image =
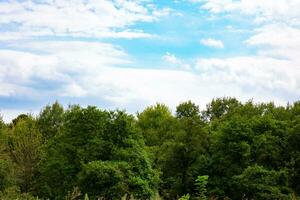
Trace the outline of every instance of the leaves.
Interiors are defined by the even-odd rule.
[[[0,121],[0,199],[33,199],[32,195],[47,199],[122,199],[151,199],[159,196],[166,199],[297,199],[300,194],[299,180],[300,176],[300,102],[285,107],[267,103],[256,104],[251,101],[242,103],[233,98],[213,99],[202,112],[197,105],[190,101],[184,102],[177,106],[175,114],[164,104],[157,104],[147,108],[136,117],[120,110],[108,111],[92,106],[83,108],[78,105],[69,106],[66,110],[57,102],[44,108],[36,119],[30,115],[21,114],[9,124]]]

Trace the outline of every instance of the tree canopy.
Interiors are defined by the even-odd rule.
[[[86,199],[188,199],[194,200],[213,199],[263,199],[300,199],[300,101],[286,106],[277,106],[272,103],[255,103],[251,100],[243,103],[234,98],[214,98],[203,111],[195,102],[188,101],[180,103],[173,112],[168,106],[158,103],[148,107],[135,116],[119,110],[103,110],[93,106],[84,107],[73,105],[65,108],[57,102],[45,106],[37,116],[22,114],[6,124],[0,117],[0,199],[29,199]]]

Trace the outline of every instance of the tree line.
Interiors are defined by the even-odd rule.
[[[6,200],[25,199],[84,200],[93,199],[178,199],[185,200],[226,199],[241,200],[256,199],[260,200],[283,199],[299,199],[300,193],[300,101],[286,106],[277,106],[272,103],[255,103],[251,101],[243,103],[234,98],[225,97],[214,99],[202,110],[194,103],[189,101],[179,104],[174,113],[165,105],[159,103],[148,107],[142,112],[132,115],[120,110],[103,110],[93,106],[84,107],[72,105],[65,109],[58,102],[45,106],[37,116],[23,113],[9,123],[0,120],[0,199]]]

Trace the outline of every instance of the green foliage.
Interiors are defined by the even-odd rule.
[[[189,101],[181,104],[177,108],[176,114],[178,126],[177,131],[173,133],[174,137],[164,143],[161,147],[161,152],[158,156],[159,166],[162,172],[162,183],[160,188],[163,198],[172,199],[187,193],[193,194],[195,193],[194,182],[194,178],[198,173],[202,174],[206,164],[200,166],[199,164],[204,157],[206,157],[206,151],[205,149],[208,142],[208,136],[204,128],[204,122],[201,121],[199,107]]]
[[[6,188],[14,185],[15,183],[15,181],[13,167],[12,163],[8,160],[2,159],[0,159],[0,191]]]
[[[18,117],[13,127],[8,139],[8,145],[9,155],[16,169],[17,176],[20,187],[22,191],[27,192],[32,189],[33,179],[36,167],[40,159],[41,153],[40,149],[41,145],[41,135],[37,127],[36,122],[30,115],[26,117]]]
[[[261,166],[255,165],[254,166],[250,166],[245,169],[242,174],[234,177],[235,183],[238,189],[236,192],[240,194],[240,198],[249,199],[289,199],[290,190],[287,184],[288,176],[287,178],[287,173],[283,168],[281,171],[269,170]]]
[[[2,191],[0,191],[0,199],[3,200],[37,200],[40,198],[34,197],[28,193],[21,193],[20,189],[17,187],[9,187]]]
[[[187,195],[184,195],[177,200],[189,200],[190,199],[190,195],[189,194],[185,194]]]
[[[197,192],[197,199],[200,200],[206,200],[207,198],[207,193],[206,184],[207,186],[209,176],[205,175],[203,176],[198,176],[195,182],[195,184]]]
[[[298,122],[293,122],[296,124],[292,127],[291,131],[290,135],[289,135],[287,140],[288,142],[288,151],[290,156],[289,159],[289,165],[288,163],[290,177],[289,182],[290,180],[290,184],[293,188],[295,192],[299,195],[300,195],[300,181],[299,183],[300,177],[300,146],[299,148],[300,140],[300,120],[297,119]]]
[[[181,103],[181,104],[177,106],[176,110],[176,114],[177,118],[192,118],[196,116],[199,116],[200,112],[199,106],[196,105],[190,101],[186,101],[188,102]]]
[[[146,108],[142,113],[138,113],[137,118],[138,116],[138,125],[142,132],[145,142],[145,144],[149,147],[153,147],[161,145],[162,143],[172,137],[172,132],[175,128],[176,124],[175,120],[171,113],[171,112],[168,107],[163,104],[156,104],[156,105]]]
[[[26,121],[29,117],[30,119],[30,116],[26,114],[22,114],[18,115],[15,119],[12,120],[12,126],[18,125],[16,124],[20,121],[24,121],[25,120]]]
[[[36,119],[29,115],[20,115],[9,124],[5,124],[0,117],[0,199],[37,199],[32,196],[38,196],[42,199],[66,199],[70,200],[93,199],[169,199],[230,199],[234,200],[245,199],[299,199],[300,191],[300,102],[285,106],[277,106],[272,103],[264,103],[256,104],[252,101],[242,103],[233,98],[217,98],[207,105],[206,109],[201,111],[197,105],[190,101],[184,102],[177,106],[175,114],[164,104],[157,104],[147,108],[135,117],[123,111],[105,111],[92,106],[84,108],[74,105],[65,110],[58,102],[45,106]]]
[[[43,108],[38,117],[38,123],[39,129],[44,139],[45,140],[49,139],[53,137],[60,132],[61,129],[63,125],[63,120],[64,110],[62,106],[57,102],[53,103],[55,104],[49,105]]]
[[[39,190],[39,194],[46,197],[59,199],[66,195],[67,191],[78,185],[80,186],[82,192],[87,193],[91,198],[102,197],[114,197],[119,198],[128,193],[139,198],[148,198],[155,194],[157,187],[158,179],[157,172],[153,170],[147,154],[144,149],[144,145],[141,134],[136,127],[136,122],[133,117],[121,111],[110,112],[98,110],[94,107],[89,107],[85,109],[74,105],[73,107],[66,111],[64,125],[62,132],[59,136],[54,137],[47,148],[46,155],[40,166],[40,176],[39,180],[43,183]]]
[[[99,197],[120,199],[123,195],[124,196],[129,189],[127,182],[128,181],[126,176],[130,173],[130,168],[129,164],[125,162],[103,161],[92,161],[84,166],[83,170],[79,175],[79,180],[82,187],[85,191],[89,193],[91,197]]]
[[[229,98],[223,97],[225,98],[220,98],[214,99],[208,104],[206,110],[202,112],[204,120],[211,121],[220,119],[226,116],[231,114],[236,108],[237,110],[240,105],[241,107],[241,103],[237,100],[234,98]]]

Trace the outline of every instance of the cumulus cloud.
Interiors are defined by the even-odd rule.
[[[208,38],[206,39],[202,39],[200,42],[201,44],[209,47],[218,48],[224,48],[224,45],[222,41],[221,40],[217,40],[212,38]]]
[[[164,102],[174,108],[179,102],[191,99],[203,107],[211,98],[223,96],[235,96],[244,101],[253,98],[259,101],[273,101],[284,104],[288,100],[296,100],[300,95],[300,46],[299,15],[299,1],[269,1],[243,0],[239,1],[225,0],[191,0],[201,4],[201,9],[205,9],[215,15],[226,13],[241,16],[254,16],[255,31],[244,41],[247,47],[258,49],[254,55],[234,56],[222,58],[214,57],[207,58],[203,57],[194,58],[187,61],[177,55],[167,52],[162,56],[163,64],[174,67],[166,69],[156,69],[134,68],[130,67],[134,60],[126,51],[117,45],[95,38],[148,38],[154,36],[142,30],[134,29],[132,25],[142,22],[153,22],[162,16],[168,15],[170,9],[159,9],[150,1],[138,1],[78,0],[70,2],[66,0],[58,1],[47,0],[40,4],[35,1],[9,1],[0,3],[0,41],[4,44],[0,50],[0,97],[38,100],[42,99],[48,101],[49,97],[73,99],[88,99],[85,103],[111,102],[112,107],[130,108],[134,111],[156,102]],[[216,48],[224,48],[223,42],[212,38],[207,38],[200,41],[204,45]],[[25,109],[18,110],[2,109],[0,112],[11,118]],[[70,40],[62,40],[60,36],[71,36]],[[86,37],[94,39],[86,41]],[[52,38],[47,40],[48,35]]]
[[[9,46],[15,50],[0,50],[0,60],[1,66],[0,71],[2,75],[0,78],[0,84],[8,83],[16,85],[15,89],[6,90],[7,94],[19,94],[23,92],[27,93],[28,91],[20,90],[17,88],[27,86],[34,89],[33,80],[45,81],[55,83],[53,82],[59,83],[60,87],[55,87],[56,90],[65,87],[64,91],[53,91],[58,93],[62,92],[65,96],[81,96],[86,94],[76,83],[77,80],[86,75],[97,73],[103,67],[108,67],[120,64],[125,64],[130,62],[127,58],[127,54],[122,50],[108,43],[84,42],[75,41],[71,42],[61,41],[45,41],[41,43],[35,41],[25,42],[21,43],[20,41],[16,43],[10,43]],[[27,49],[26,53],[18,49]]]
[[[125,98],[124,95],[131,94],[125,83],[118,85],[114,74],[123,69],[117,68],[131,63],[130,58],[125,51],[118,46],[107,42],[99,42],[99,39],[114,38],[123,39],[152,38],[157,36],[133,27],[139,23],[150,23],[170,14],[172,10],[168,8],[157,8],[153,1],[93,0],[78,0],[74,1],[62,0],[56,1],[52,0],[40,1],[21,1],[14,0],[0,2],[0,92],[1,103],[7,99],[22,99],[32,101],[36,104],[55,98],[82,99],[80,98],[108,99],[113,103],[120,102],[120,98],[124,97],[123,103],[135,97]],[[128,73],[124,79],[131,78]]]
[[[236,57],[223,59],[213,58],[208,59],[203,58],[198,60],[196,66],[203,78],[213,80],[219,84],[234,84],[239,86],[242,88],[255,90],[251,92],[258,94],[261,92],[266,92],[276,94],[284,100],[284,97],[293,95],[296,96],[300,95],[300,82],[297,77],[300,77],[300,68],[294,67],[293,62],[286,60],[282,60],[266,57],[252,56],[254,57],[247,56],[249,57]],[[279,91],[282,94],[278,94]]]
[[[258,53],[265,56],[274,57],[285,59],[294,60],[293,67],[300,67],[300,29],[286,24],[271,24],[269,25],[265,25],[256,29],[254,35],[253,35],[245,41],[247,45],[252,46],[258,47],[259,49]]]
[[[174,108],[180,102],[190,99],[203,106],[212,98],[222,96],[236,96],[245,101],[255,96],[257,100],[275,100],[282,103],[287,95],[294,95],[299,87],[299,82],[296,78],[300,72],[286,70],[290,63],[285,61],[270,60],[266,63],[264,58],[238,58],[225,60],[219,59],[199,59],[196,63],[196,74],[193,70],[171,69],[140,69],[121,66],[131,62],[128,55],[121,49],[111,44],[90,42],[65,42],[51,41],[43,43],[26,42],[18,44],[11,43],[10,47],[26,48],[29,52],[23,52],[19,50],[0,50],[1,75],[0,81],[2,96],[21,97],[36,99],[47,96],[54,96],[58,98],[88,98],[94,102],[108,101],[113,107],[130,108],[134,111],[144,106],[158,102],[164,102]],[[178,58],[170,53],[165,55],[166,59],[174,63],[178,63]],[[39,84],[52,85],[47,90],[41,89]],[[273,92],[281,91],[281,96]],[[262,66],[270,66],[266,68],[259,68]]]
[[[274,99],[281,99],[296,100],[300,95],[300,84],[299,80],[300,74],[300,31],[299,27],[300,17],[300,1],[294,0],[290,1],[286,0],[271,1],[245,0],[234,1],[230,0],[192,0],[192,2],[201,4],[201,9],[207,10],[214,15],[218,15],[222,18],[224,14],[233,16],[237,18],[253,19],[250,23],[255,27],[253,32],[244,42],[248,47],[257,49],[255,54],[243,56],[234,56],[222,58],[213,57],[209,58],[199,58],[197,62],[196,67],[203,79],[213,80],[219,84],[226,84],[239,85],[243,91],[251,91],[253,98],[264,94],[265,98],[272,95]]]
[[[183,101],[193,90],[197,89],[197,76],[192,73],[179,70],[166,70],[140,69],[124,67],[118,67],[118,65],[131,63],[126,53],[120,49],[110,44],[89,42],[63,42],[53,41],[41,43],[31,42],[26,42],[22,44],[11,44],[11,46],[17,46],[21,49],[27,48],[30,53],[17,50],[0,50],[0,62],[2,65],[0,74],[5,75],[0,78],[1,91],[1,95],[15,97],[28,96],[34,99],[44,96],[50,96],[74,98],[82,98],[86,97],[93,98],[97,101],[105,100],[111,102],[114,106],[129,107],[134,102],[138,102],[140,106],[152,104],[157,101],[166,102],[173,107],[179,100]],[[50,83],[53,87],[46,90],[38,88],[41,83]],[[38,83],[32,82],[38,78]],[[195,96],[201,94],[194,92]]]

